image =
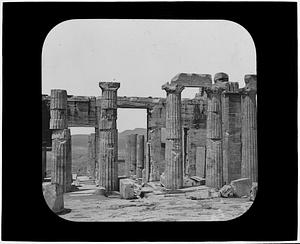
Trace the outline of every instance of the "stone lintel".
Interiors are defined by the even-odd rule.
[[[120,85],[120,83],[116,82],[99,82],[99,86],[103,91],[110,90],[115,91],[119,89]]]
[[[180,94],[183,91],[184,87],[183,85],[179,84],[171,84],[169,82],[165,83],[163,86],[162,84],[162,89],[166,91],[168,93]]]
[[[186,73],[179,73],[171,80],[171,84],[180,84],[184,86],[185,87],[210,87],[212,84],[212,78],[210,74],[204,74]]]

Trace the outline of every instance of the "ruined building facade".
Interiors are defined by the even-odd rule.
[[[192,74],[180,73],[169,82],[157,88],[165,91],[166,96],[162,98],[142,97],[121,97],[117,95],[118,89],[122,87],[122,83],[110,82],[99,82],[99,97],[68,96],[66,91],[60,90],[51,90],[51,96],[42,95],[43,121],[43,178],[46,160],[45,151],[52,146],[53,156],[55,164],[52,174],[52,181],[64,185],[64,190],[68,191],[70,187],[71,168],[69,127],[95,127],[95,132],[89,139],[90,171],[92,176],[99,185],[110,191],[118,190],[118,147],[117,108],[126,108],[143,109],[147,111],[147,136],[134,136],[128,137],[126,154],[125,176],[130,177],[134,175],[146,181],[160,181],[163,173],[165,178],[164,183],[166,188],[175,189],[183,187],[183,178],[197,176],[205,179],[207,186],[219,188],[233,180],[245,177],[257,182],[257,154],[256,89],[256,75],[245,75],[245,87],[239,88],[238,82],[230,82],[228,76],[224,73],[217,73],[213,80],[211,75]],[[198,87],[199,91],[193,99],[181,99],[181,93],[185,87]]]

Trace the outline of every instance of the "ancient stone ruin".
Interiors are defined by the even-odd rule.
[[[196,185],[203,185],[220,191],[223,196],[230,196],[232,189],[240,193],[244,188],[237,187],[241,182],[257,188],[257,152],[256,97],[256,75],[245,75],[245,87],[239,88],[239,82],[230,82],[227,73],[217,73],[212,81],[211,75],[180,73],[161,87],[167,93],[164,98],[154,97],[121,97],[117,95],[121,84],[116,82],[100,82],[99,86],[102,91],[102,95],[98,97],[88,97],[67,95],[67,90],[51,90],[51,95],[42,95],[43,121],[43,158],[42,177],[45,178],[46,160],[46,150],[52,150],[53,156],[53,169],[51,173],[51,184],[44,187],[44,194],[48,204],[53,211],[58,212],[63,209],[63,194],[72,190],[72,175],[71,142],[70,127],[94,127],[96,132],[89,136],[89,175],[96,185],[107,193],[120,191],[121,196],[132,196],[132,179],[137,180],[141,185],[151,182],[160,182],[161,186],[168,190],[176,190]],[[124,175],[118,175],[118,145],[117,108],[126,108],[143,109],[147,111],[147,136],[130,134],[127,138]],[[193,99],[181,99],[181,93],[185,87],[196,87],[200,90]]]

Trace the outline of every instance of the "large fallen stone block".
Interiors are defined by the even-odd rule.
[[[53,184],[47,184],[43,185],[43,194],[46,202],[48,206],[54,213],[58,213],[64,210],[64,205],[63,190],[63,186],[55,183]]]
[[[191,176],[193,177],[184,177],[183,182],[183,187],[190,187],[204,185],[205,183],[205,179],[195,176]]]
[[[120,181],[120,185],[119,190],[120,188],[120,194],[121,198],[126,199],[131,199],[135,198],[135,190],[134,192],[135,182],[133,180],[129,179],[121,179]]]
[[[257,193],[257,186],[258,188],[257,182],[253,182],[252,185],[250,192],[250,199],[248,200],[253,201],[254,201]]]
[[[247,178],[240,178],[242,179],[238,179],[231,182],[230,185],[233,187],[234,191],[234,196],[239,197],[250,196],[250,192],[252,185],[251,179]]]

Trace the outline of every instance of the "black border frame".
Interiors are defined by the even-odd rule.
[[[3,6],[3,111],[2,180],[2,240],[9,241],[162,241],[288,241],[297,239],[297,192],[298,188],[297,157],[297,8],[297,2],[138,2],[25,2],[11,3],[5,2]],[[86,18],[151,19],[223,19],[233,21],[243,26],[248,30],[255,42],[257,55],[258,97],[258,138],[259,188],[257,197],[250,210],[240,217],[227,222],[129,223],[81,223],[66,221],[52,213],[45,204],[42,194],[40,174],[41,170],[40,158],[41,144],[41,53],[44,40],[48,32],[60,22],[71,19],[88,19]]]

